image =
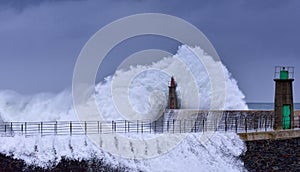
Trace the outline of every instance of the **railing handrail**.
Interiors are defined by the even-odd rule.
[[[162,119],[153,121],[151,120],[122,120],[100,121],[50,121],[4,122],[0,123],[0,136],[12,136],[16,134],[19,134],[27,136],[36,135],[44,136],[51,135],[77,135],[117,133],[128,133],[132,132],[141,133],[162,133],[166,132],[173,133],[202,132],[213,130],[216,131],[230,131],[239,132],[268,131],[273,129],[274,119],[274,115],[273,111],[218,111],[223,112],[223,116],[219,119],[208,121],[207,118],[207,113],[205,114],[199,113],[196,118],[175,119],[171,118],[167,120]],[[264,114],[256,115],[251,114],[256,112],[265,112]],[[211,111],[197,111],[200,112],[213,112]],[[237,112],[240,116],[235,116]],[[247,114],[242,112],[247,112]]]

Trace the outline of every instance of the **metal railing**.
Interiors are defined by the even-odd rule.
[[[274,79],[280,79],[280,72],[283,71],[287,71],[288,73],[288,79],[294,79],[294,67],[290,66],[275,66]]]
[[[195,132],[218,131],[242,133],[264,131],[268,131],[273,130],[274,120],[274,111],[221,111],[217,112],[201,111],[196,114],[193,118],[187,118],[177,119],[173,118],[167,119],[162,119],[154,121],[149,120],[137,121],[120,120],[110,121],[55,121],[33,122],[6,122],[0,123],[0,136],[9,136],[20,135],[31,136],[38,135],[42,136],[57,135],[77,135],[100,134],[123,133],[184,133]]]

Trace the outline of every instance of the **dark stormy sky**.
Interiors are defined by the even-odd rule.
[[[196,26],[205,34],[215,47],[221,59],[238,82],[240,88],[244,93],[248,102],[273,102],[274,84],[273,80],[274,66],[279,65],[295,66],[295,75],[296,79],[294,87],[296,101],[300,102],[300,85],[298,81],[300,69],[300,1],[296,0],[209,0],[205,1],[199,0],[159,0],[104,0],[100,1],[92,0],[64,0],[0,0],[0,89],[11,89],[23,94],[33,94],[41,92],[58,92],[71,86],[73,69],[78,55],[85,43],[94,33],[107,24],[119,18],[138,13],[155,12],[173,15],[184,19]],[[102,76],[97,76],[100,78],[111,73],[121,61],[121,59],[137,51],[150,48],[163,49],[172,52],[176,51],[178,43],[172,40],[155,37],[143,36],[123,43],[109,54],[104,66]]]

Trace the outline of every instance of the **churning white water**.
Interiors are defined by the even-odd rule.
[[[220,61],[216,62],[199,47],[193,48],[186,46],[181,46],[175,56],[166,58],[147,66],[133,66],[128,69],[119,69],[114,76],[110,76],[104,81],[96,85],[96,99],[99,109],[104,120],[131,119],[135,118],[144,119],[157,119],[167,106],[168,84],[170,80],[170,75],[174,76],[177,83],[179,101],[182,109],[212,109],[216,107],[220,109],[247,109],[243,94],[239,89],[236,82],[225,67]],[[199,142],[200,133],[190,134],[179,144],[169,151],[151,159],[140,160],[128,159],[112,155],[98,148],[84,136],[67,136],[31,137],[17,136],[0,138],[0,152],[7,155],[12,155],[16,158],[22,159],[27,163],[45,167],[58,163],[64,157],[71,159],[83,159],[100,158],[111,167],[124,166],[133,171],[141,170],[146,171],[243,171],[243,163],[237,158],[245,149],[244,144],[235,133],[214,133],[204,142]],[[31,96],[24,96],[12,91],[2,90],[0,94],[0,113],[2,121],[37,121],[76,120],[70,91],[64,91],[58,94],[39,94]],[[220,64],[224,73],[221,78],[225,81],[225,88],[213,87],[207,70],[216,68]],[[125,105],[117,101],[127,99],[132,109],[138,113],[132,117],[121,112]],[[213,100],[212,96],[216,92],[225,98],[224,104],[219,98]],[[201,56],[206,65],[202,64],[197,57]],[[211,101],[216,101],[217,106],[212,105]],[[165,143],[158,143],[157,150],[159,152],[159,145]],[[197,86],[191,92],[193,84]],[[187,77],[190,73],[193,77]],[[224,89],[224,95],[220,89]]]

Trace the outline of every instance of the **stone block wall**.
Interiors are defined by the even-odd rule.
[[[260,171],[287,171],[291,172],[295,171],[300,171],[300,137],[298,138],[279,140],[264,140],[250,141],[246,141],[247,150],[245,154],[240,157],[244,162],[245,167],[249,172]]]

